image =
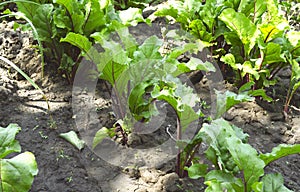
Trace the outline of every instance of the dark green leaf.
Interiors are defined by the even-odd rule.
[[[247,188],[247,191],[250,191],[252,185],[256,182],[258,182],[260,177],[263,176],[265,164],[263,160],[260,159],[258,155],[256,150],[251,146],[249,144],[245,144],[239,139],[235,137],[230,137],[226,138],[227,143],[227,147],[229,150],[235,162],[241,171],[243,171],[243,176],[245,180]]]
[[[32,21],[37,30],[39,37],[41,41],[53,43],[53,38],[55,37],[57,32],[53,22],[52,21],[52,13],[54,8],[52,4],[44,4],[40,6],[39,6],[36,11],[37,11],[35,15],[34,14],[33,19]]]
[[[229,192],[230,191],[234,192],[237,191],[242,191],[243,189],[243,184],[241,179],[235,177],[231,174],[220,170],[211,170],[205,177],[205,183],[207,184],[211,181],[217,181],[220,188],[221,188],[221,192],[225,190]],[[215,184],[211,183],[210,187],[212,188]]]
[[[201,177],[204,177],[206,175],[207,171],[208,165],[204,164],[200,164],[196,163],[198,164],[193,164],[193,165],[187,168],[186,166],[185,170],[189,172],[188,173],[189,178],[193,179],[197,179]]]
[[[264,55],[263,64],[265,65],[275,63],[281,62],[285,62],[285,60],[284,56],[281,52],[281,46],[278,44],[277,44],[270,42],[270,44],[269,42],[264,50],[263,49]]]
[[[82,10],[81,12],[81,8],[84,6],[79,3],[79,2],[72,0],[53,0],[53,2],[62,5],[67,10],[66,14],[69,18],[69,24],[72,32],[77,33],[82,33],[82,27],[84,23],[84,14]]]
[[[87,37],[80,34],[72,33],[74,32],[69,32],[66,37],[61,39],[60,42],[67,42],[81,49],[84,53],[88,53],[92,46],[92,44],[88,39]]]
[[[89,0],[85,5],[85,12],[86,10],[85,16],[83,30],[85,35],[88,35],[96,30],[100,27],[102,26],[104,27],[106,23],[106,18],[105,14],[101,8],[100,3],[100,1],[96,0]]]
[[[281,174],[266,174],[262,179],[263,186],[261,192],[293,192],[284,186],[284,182],[283,178]]]
[[[32,1],[22,2],[16,2],[17,8],[18,6],[18,11],[24,14],[25,14],[25,15],[28,19],[32,21],[34,17],[37,13],[39,14],[40,13],[36,11],[38,10],[37,9],[41,6],[39,2],[38,4],[38,0],[30,0]]]
[[[300,154],[300,144],[290,145],[284,144],[280,144],[280,145],[274,148],[273,148],[271,153],[261,154],[260,157],[265,163],[267,165],[276,160],[283,157],[293,154]]]

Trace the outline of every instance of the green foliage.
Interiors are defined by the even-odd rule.
[[[292,98],[295,93],[300,86],[300,69],[299,62],[295,59],[294,59],[291,61],[292,65],[292,74],[291,76],[289,88],[285,104],[284,110],[285,114],[287,114],[289,105]],[[299,40],[298,43],[300,42]],[[300,44],[299,45],[300,47]]]
[[[82,58],[94,42],[90,35],[96,32],[104,36],[115,30],[121,26],[135,25],[139,22],[144,22],[140,9],[130,9],[116,12],[111,1],[107,0],[97,1],[99,0],[83,0],[85,1],[69,0],[65,1],[63,0],[43,1],[43,2],[36,0],[15,0],[18,8],[18,12],[14,13],[9,12],[9,15],[19,17],[19,15],[24,16],[21,18],[26,18],[26,21],[33,26],[36,31],[35,37],[43,44],[43,52],[48,61],[54,62],[70,81],[73,79],[77,68]],[[81,46],[85,46],[83,50]]]
[[[262,187],[258,189],[254,189],[255,192],[270,192],[268,191],[277,192],[293,192],[284,186],[284,182],[283,178],[281,174],[276,173],[274,174],[269,174],[265,175],[262,179],[262,182],[258,183],[259,186],[263,186]]]
[[[147,38],[139,47],[134,38],[129,33],[127,28],[119,28],[113,36],[121,42],[110,40],[98,33],[90,35],[98,42],[105,51],[98,53],[92,52],[98,56],[88,57],[97,59],[92,61],[97,64],[97,68],[100,74],[99,78],[108,81],[113,87],[113,92],[116,98],[112,100],[117,108],[116,113],[117,118],[122,119],[123,124],[119,126],[127,133],[133,130],[135,123],[140,122],[146,123],[154,116],[159,114],[156,107],[157,101],[164,101],[170,105],[176,113],[178,122],[179,135],[188,128],[191,123],[200,117],[201,112],[193,109],[199,107],[200,98],[194,93],[192,88],[188,86],[179,79],[179,75],[196,70],[201,70],[209,72],[215,71],[214,66],[208,62],[203,62],[199,59],[192,57],[188,63],[180,63],[176,58],[187,51],[193,53],[198,51],[198,47],[196,43],[188,43],[182,47],[177,47],[171,50],[166,55],[159,52],[163,45],[163,41],[154,36]],[[97,132],[92,146],[95,147],[107,136],[113,136],[111,129],[103,128]],[[181,171],[183,171],[184,166],[181,166]],[[91,55],[90,51],[87,55]]]
[[[275,1],[271,0],[265,1],[261,0],[255,1],[231,0],[229,1],[221,0],[210,0],[205,2],[198,0],[192,0],[190,1],[176,1],[169,5],[159,8],[155,14],[158,16],[167,16],[171,17],[182,24],[183,28],[187,30],[201,41],[203,45],[210,48],[211,53],[218,61],[219,65],[226,64],[236,75],[235,81],[238,86],[251,82],[255,82],[252,88],[254,90],[271,86],[276,83],[275,78],[276,74],[284,67],[293,66],[293,74],[297,73],[294,62],[299,62],[299,33],[293,30],[288,21],[281,12],[279,4]],[[295,89],[299,86],[294,81],[296,76],[294,74],[289,94],[287,97],[287,104]],[[265,94],[259,91],[256,96],[260,93]]]
[[[272,191],[291,191],[283,185],[283,179],[281,175],[277,173],[275,174],[264,174],[264,168],[271,162],[288,155],[300,153],[299,144],[291,145],[280,145],[274,148],[271,153],[259,154],[257,152],[251,145],[247,144],[248,135],[244,134],[242,130],[230,124],[225,119],[217,119],[208,124],[204,124],[198,134],[202,139],[202,141],[209,145],[208,149],[205,151],[206,157],[214,164],[215,169],[207,173],[204,164],[194,163],[191,167],[186,168],[191,178],[196,178],[205,177],[205,183],[207,187],[205,191],[224,191],[249,192],[253,191],[257,192]]]
[[[142,9],[146,7],[150,4],[161,2],[160,0],[114,0],[114,5],[117,10],[123,10],[134,7],[135,8],[140,8]]]
[[[84,148],[84,144],[85,142],[79,139],[76,133],[77,132],[71,131],[70,131],[66,133],[61,133],[60,136],[61,137],[68,141],[69,142],[79,150],[83,149]]]
[[[252,90],[251,88],[254,84],[254,82],[250,82],[245,84],[239,89],[238,94],[232,92],[227,90],[228,91],[223,92],[219,91],[216,90],[216,113],[214,117],[215,119],[219,118],[227,111],[232,107],[242,102],[253,101],[254,101],[254,97],[252,96],[260,96],[264,99],[268,101],[272,101],[272,99],[266,95],[264,90],[262,89]]]
[[[274,161],[278,159],[289,155],[294,154],[300,153],[300,144],[290,145],[285,144],[281,144],[274,148],[273,148],[271,153],[261,154],[260,157],[265,163],[267,165]]]
[[[30,152],[25,152],[18,155],[10,159],[3,159],[8,155],[15,152],[21,152],[21,147],[19,143],[15,138],[16,134],[22,129],[16,124],[11,124],[6,128],[0,127],[0,165],[1,163],[0,170],[1,170],[0,175],[0,192],[9,192],[13,191],[18,192],[26,192],[30,190],[34,177],[38,172],[37,166],[34,155]]]
[[[209,63],[204,63],[194,57],[190,63],[180,63],[176,60],[178,52],[178,48],[167,55],[163,55],[157,51],[161,48],[163,42],[155,36],[150,37],[144,41],[142,45],[138,47],[134,38],[128,33],[128,29],[123,28],[117,31],[120,38],[125,46],[123,48],[119,43],[112,41],[108,41],[97,33],[92,36],[101,44],[105,51],[99,54],[102,59],[97,64],[100,74],[100,78],[106,80],[113,85],[118,96],[128,95],[128,98],[120,98],[117,100],[128,100],[128,109],[124,108],[119,110],[124,112],[119,117],[132,116],[138,121],[143,119],[147,121],[155,112],[155,108],[151,107],[157,100],[163,100],[170,104],[175,110],[181,121],[181,126],[185,129],[191,121],[195,120],[198,116],[192,109],[200,99],[192,92],[192,89],[183,84],[176,76],[192,70],[201,69],[208,71],[214,69],[213,65]],[[183,52],[190,51],[194,51],[197,46],[190,44],[190,46],[186,47]],[[144,98],[146,94],[150,95],[149,99]],[[122,103],[118,103],[118,106],[122,107]]]

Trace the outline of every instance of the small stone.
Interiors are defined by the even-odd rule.
[[[271,121],[283,121],[284,119],[284,117],[282,113],[274,113],[270,114],[270,117]]]
[[[141,168],[140,171],[141,179],[147,183],[154,183],[158,182],[158,179],[160,175],[157,171],[158,170],[150,170],[147,168]]]
[[[175,184],[179,183],[179,178],[177,174],[175,173],[171,173],[166,175],[162,177],[161,176],[161,181],[164,187],[165,191],[171,192],[175,192],[179,190],[178,186]]]

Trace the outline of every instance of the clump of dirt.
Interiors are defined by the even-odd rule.
[[[14,25],[15,21],[6,22],[8,21],[3,21],[0,24],[0,55],[8,59],[18,66],[22,70],[26,73],[30,75],[30,77],[36,79],[36,80],[41,78],[42,71],[42,64],[40,55],[37,50],[34,46],[34,41],[33,36],[31,32],[21,32],[19,28],[14,31]],[[16,72],[12,75],[18,78],[22,78],[21,75]],[[6,68],[10,69],[11,67],[7,65]]]

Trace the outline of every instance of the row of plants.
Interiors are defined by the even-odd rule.
[[[122,26],[126,26],[135,25],[139,22],[147,22],[143,19],[141,9],[137,8],[131,8],[121,11],[115,11],[113,1],[107,0],[89,0],[79,1],[67,0],[13,0],[0,3],[0,6],[15,3],[17,7],[17,11],[7,9],[3,12],[1,17],[14,17],[17,19],[22,19],[26,21],[26,24],[22,25],[17,21],[15,25],[16,28],[21,27],[25,30],[33,30],[34,35],[38,42],[40,51],[43,57],[42,58],[47,60],[47,63],[54,65],[71,83],[82,58],[82,53],[78,46],[83,41],[84,43],[87,39],[94,43],[91,36],[95,33],[106,35]],[[68,43],[68,41],[73,41],[73,44]]]
[[[280,11],[281,4],[274,0],[261,1],[215,0],[201,0],[175,1],[156,11],[155,15],[170,18],[182,24],[182,28],[194,36],[178,34],[171,32],[166,34],[165,38],[175,37],[175,41],[180,41],[184,38],[187,43],[162,53],[161,51],[164,41],[155,36],[147,38],[140,46],[129,32],[127,26],[150,21],[143,18],[141,8],[130,8],[120,11],[114,10],[114,2],[107,0],[103,1],[91,0],[78,1],[74,0],[62,1],[58,0],[48,1],[15,1],[19,12],[4,11],[9,16],[15,16],[19,18],[25,18],[34,30],[36,37],[40,43],[40,48],[48,62],[53,61],[71,82],[83,57],[96,68],[88,73],[91,78],[99,78],[107,81],[112,86],[112,98],[117,121],[113,128],[102,128],[96,133],[93,143],[94,148],[106,137],[114,137],[118,128],[123,134],[123,145],[127,144],[127,135],[134,131],[135,125],[140,122],[147,123],[154,115],[159,115],[156,105],[160,100],[169,104],[176,113],[177,125],[177,136],[176,141],[178,148],[177,164],[176,171],[180,177],[188,176],[192,178],[205,177],[206,191],[233,191],[244,192],[253,191],[257,192],[268,191],[291,191],[283,186],[283,178],[279,173],[271,174],[264,174],[264,168],[274,161],[287,155],[300,153],[300,145],[280,145],[274,148],[271,153],[259,154],[252,146],[247,143],[248,136],[239,128],[222,119],[222,115],[233,106],[241,102],[252,101],[257,97],[261,97],[267,100],[271,99],[265,94],[264,89],[276,83],[276,75],[283,67],[291,67],[292,71],[289,90],[284,110],[287,114],[289,104],[294,93],[300,85],[300,71],[299,67],[300,49],[300,35],[298,31],[293,30],[285,16]],[[203,102],[190,86],[180,80],[180,76],[193,71],[200,71],[214,73],[217,69],[212,63],[212,59],[216,60],[223,72],[232,71],[235,75],[234,79],[239,88],[239,93],[216,91],[217,99],[216,113],[212,116],[207,115],[202,112]],[[201,118],[205,118],[206,122],[192,140],[183,140],[182,135],[191,124]],[[198,149],[202,142],[210,145],[205,153],[206,157],[214,166],[214,170],[207,171],[208,165],[201,164],[197,155]],[[208,61],[203,61],[195,56],[190,57],[188,62],[179,62],[178,57],[185,53],[195,55],[202,50],[203,46],[209,50]],[[101,45],[100,51],[93,45],[96,43]]]
[[[280,1],[275,0],[261,1],[263,0],[251,1],[221,0],[221,1],[210,0],[204,1],[193,0],[189,1],[176,1],[171,4],[161,8],[155,13],[158,16],[166,16],[170,17],[182,25],[183,28],[198,38],[201,43],[211,51],[211,57],[217,60],[224,70],[232,71],[235,75],[233,80],[239,87],[248,82],[255,82],[252,89],[266,88],[276,83],[276,75],[282,68],[289,67],[293,68],[288,92],[284,109],[285,115],[288,111],[288,107],[292,97],[295,92],[300,85],[299,80],[300,32],[295,30],[293,26],[289,24],[293,18],[296,23],[298,18],[290,17],[288,12],[281,11],[283,10],[288,11],[292,10],[291,5],[291,1]]]

